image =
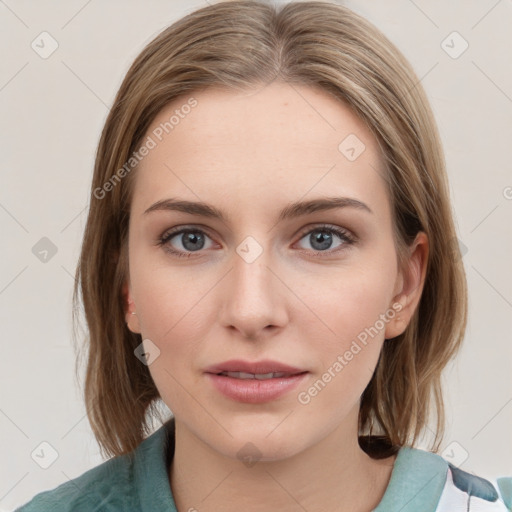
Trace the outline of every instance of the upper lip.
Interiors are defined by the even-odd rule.
[[[256,374],[280,373],[295,374],[304,373],[306,370],[301,369],[275,361],[269,360],[264,360],[252,362],[241,360],[230,360],[209,366],[205,370],[206,373],[211,373],[218,374],[224,372],[240,372]]]

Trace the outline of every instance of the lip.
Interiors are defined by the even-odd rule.
[[[229,371],[234,372],[243,372],[257,374],[275,373],[279,372],[286,373],[293,375],[305,372],[306,370],[294,367],[277,361],[269,360],[264,360],[252,362],[241,360],[230,360],[217,364],[213,365],[205,369],[206,373],[216,374]]]
[[[275,361],[267,360],[252,362],[240,360],[231,360],[207,368],[205,372],[208,379],[217,390],[230,399],[240,402],[256,404],[275,400],[289,392],[300,384],[310,372]],[[243,379],[220,375],[219,372],[241,372],[257,374],[276,373],[284,373],[288,375],[261,380],[257,379]]]
[[[291,375],[287,377],[280,377],[263,380],[251,379],[242,379],[210,373],[206,373],[206,376],[217,390],[227,397],[235,401],[254,404],[267,402],[275,400],[289,392],[299,385],[309,373],[308,372]]]

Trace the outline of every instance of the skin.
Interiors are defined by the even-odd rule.
[[[383,343],[404,331],[421,297],[429,242],[421,232],[410,249],[408,266],[400,272],[393,237],[391,209],[378,143],[366,126],[342,103],[319,89],[276,82],[241,93],[215,88],[192,94],[199,104],[142,160],[137,171],[130,214],[126,320],[130,329],[155,343],[161,353],[148,367],[161,396],[176,418],[176,448],[169,480],[179,511],[281,510],[286,511],[367,511],[378,505],[389,482],[395,457],[376,461],[359,448],[357,423],[360,398],[372,375]],[[207,366],[234,358],[248,360],[273,359],[310,371],[303,385],[276,400],[262,404],[237,403],[216,391],[203,372]],[[365,328],[373,325],[396,302],[403,307],[308,404],[300,404],[296,396],[318,380]],[[364,202],[372,211],[348,207],[315,212],[277,223],[279,212],[290,202],[321,197],[346,196]],[[226,221],[174,211],[143,212],[157,201],[171,197],[208,203],[225,212]],[[191,249],[182,233],[167,241],[167,245],[192,257],[176,257],[157,244],[160,237],[176,226],[202,228],[206,240],[199,252]],[[310,235],[320,236],[324,224],[336,225],[358,239],[351,246],[334,234],[323,251]],[[365,150],[352,162],[337,147],[351,133],[365,144]],[[249,264],[235,250],[248,235],[255,239],[263,252]],[[146,134],[149,135],[189,98],[174,101],[159,113]],[[258,461],[249,467],[236,456],[248,442],[258,448]]]

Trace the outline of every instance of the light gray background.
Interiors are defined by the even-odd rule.
[[[0,224],[1,228],[0,315],[2,330],[2,355],[0,362],[0,427],[1,431],[0,510],[8,510],[102,462],[87,420],[74,373],[75,357],[71,335],[71,291],[85,220],[95,150],[108,109],[128,67],[143,47],[163,28],[190,11],[207,4],[203,1],[42,1],[0,0],[0,34],[3,58],[0,72],[1,142]],[[512,181],[510,148],[512,144],[512,73],[510,56],[512,48],[512,2],[508,0],[455,1],[395,0],[380,1],[356,0],[344,3],[374,22],[404,53],[413,64],[432,103],[445,147],[451,191],[470,292],[470,318],[463,352],[445,373],[448,420],[443,455],[464,469],[489,478],[512,474],[512,328],[512,276],[510,265],[512,250]],[[58,42],[58,49],[45,60],[30,45],[45,30]],[[42,237],[50,238],[58,252],[44,264],[31,250]],[[42,469],[31,457],[31,452],[50,454],[39,443],[49,442],[59,454],[49,469]],[[465,44],[453,31],[457,31],[470,46],[457,58],[452,58]]]

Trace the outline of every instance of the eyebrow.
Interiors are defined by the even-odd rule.
[[[372,210],[364,203],[354,198],[346,197],[324,197],[307,201],[299,201],[288,204],[280,213],[278,222],[298,217],[319,211],[324,211],[339,208],[353,208],[365,211],[373,214]],[[173,198],[158,201],[145,210],[144,215],[148,214],[155,211],[177,211],[194,215],[218,219],[224,222],[228,220],[222,211],[209,204],[202,202],[194,202],[186,200],[181,200]]]

